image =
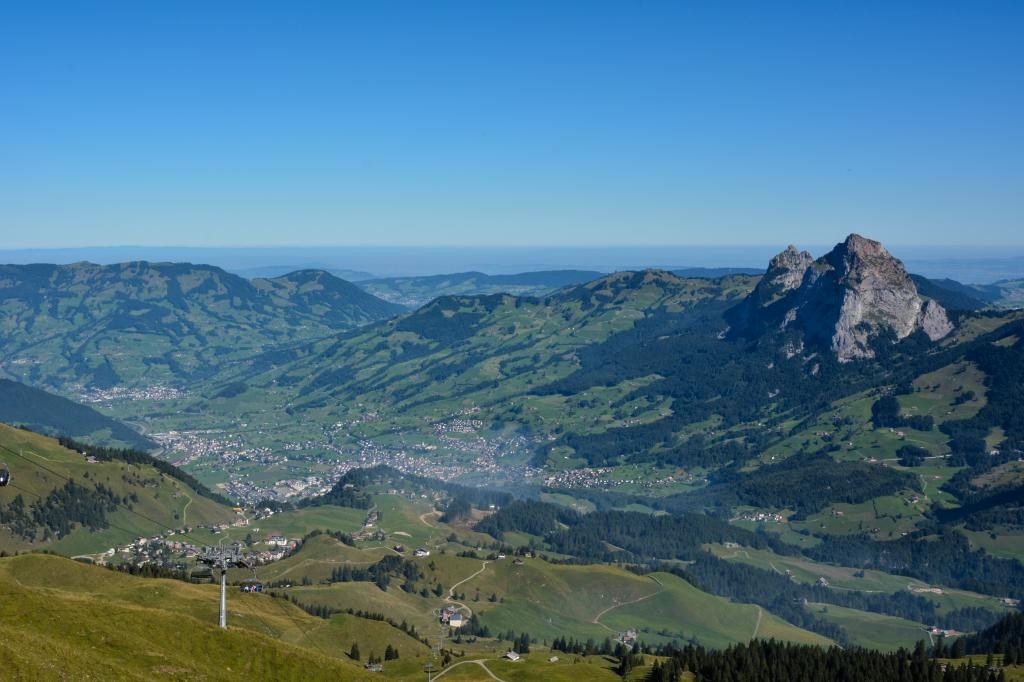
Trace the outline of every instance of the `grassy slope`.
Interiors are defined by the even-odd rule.
[[[60,679],[89,677],[96,679],[236,679],[239,674],[259,679],[358,679],[360,670],[351,663],[284,642],[299,623],[312,628],[315,619],[284,603],[288,618],[266,612],[271,636],[255,631],[257,607],[243,603],[243,614],[232,612],[233,629],[223,632],[215,626],[216,588],[134,578],[52,556],[27,555],[0,560],[0,612],[6,622],[17,622],[17,628],[6,628],[0,646],[4,656],[6,679]]]
[[[589,400],[533,395],[534,389],[572,372],[578,365],[575,354],[578,349],[631,327],[636,320],[661,307],[678,312],[708,298],[738,298],[752,287],[757,278],[735,276],[710,287],[708,280],[684,280],[667,273],[645,273],[639,286],[631,282],[633,275],[623,272],[580,288],[595,291],[598,307],[587,307],[570,295],[541,300],[504,297],[495,305],[477,298],[459,297],[432,303],[408,317],[298,349],[292,362],[261,361],[227,370],[215,379],[216,385],[242,380],[262,399],[252,404],[245,394],[215,404],[223,418],[268,426],[262,439],[306,438],[296,429],[300,422],[322,425],[342,421],[351,427],[345,435],[350,438],[370,438],[384,442],[393,431],[416,431],[416,438],[434,443],[437,435],[429,424],[473,405],[485,406],[490,414],[503,414],[512,396],[523,402],[513,421],[545,433],[562,424],[578,432],[599,431],[634,420],[647,421],[659,418],[670,408],[669,400],[630,403],[627,414],[614,418],[606,405],[656,377],[642,378],[611,387],[595,387]],[[457,344],[432,339],[430,330],[442,327],[439,318],[480,315],[477,326],[456,331],[469,335]],[[288,423],[272,423],[270,405],[283,406],[288,403],[293,417]],[[168,413],[160,416],[169,429],[181,420]],[[369,411],[388,415],[386,420],[363,419]],[[426,329],[408,330],[421,321]],[[196,392],[209,392],[209,387],[198,386]]]
[[[677,576],[664,573],[655,573],[650,576],[661,584],[663,591],[649,600],[623,606],[608,613],[600,620],[619,631],[642,624],[643,628],[663,629],[682,641],[694,637],[707,646],[721,647],[731,643],[747,641],[753,637],[789,641],[800,643],[826,645],[830,643],[826,638],[793,626],[754,605],[734,603],[702,592]],[[664,639],[651,636],[644,630],[643,638]],[[680,618],[680,614],[686,614],[686,619]]]
[[[324,584],[331,571],[344,564],[365,565],[392,552],[381,545],[399,541],[410,547],[407,536],[394,535],[395,530],[420,534],[418,539],[431,538],[432,555],[415,560],[424,576],[417,588],[441,585],[445,594],[455,586],[455,596],[495,632],[524,631],[541,640],[562,635],[600,640],[630,627],[645,628],[644,639],[651,642],[668,641],[684,633],[712,645],[744,641],[754,632],[758,611],[754,605],[735,604],[702,592],[674,576],[657,576],[660,583],[613,566],[593,565],[580,566],[551,564],[539,559],[528,559],[519,567],[510,558],[491,562],[454,555],[466,546],[443,542],[452,529],[432,515],[420,520],[418,512],[427,506],[397,496],[377,496],[378,506],[386,510],[379,527],[389,533],[386,543],[362,543],[355,549],[326,536],[312,537],[295,556],[258,569],[262,580],[288,580],[294,586],[285,590],[303,603],[322,605],[338,610],[354,609],[381,613],[398,622],[406,620],[425,636],[434,637],[439,630],[434,611],[444,603],[443,598],[404,592],[395,582],[386,592],[367,582]],[[764,612],[757,635],[804,642],[825,642],[821,638],[793,627]],[[488,601],[492,593],[499,601]],[[303,586],[304,578],[313,583]]]
[[[919,640],[930,640],[927,631],[921,624],[900,618],[835,606],[830,604],[812,604],[808,606],[821,618],[836,623],[847,630],[856,645],[883,651],[890,651],[903,647],[911,650]]]
[[[792,572],[792,578],[799,582],[811,584],[823,576],[834,589],[840,589],[890,593],[911,588],[923,588],[929,585],[913,578],[872,570],[864,570],[862,577],[858,569],[821,563],[801,557],[779,555],[767,550],[725,548],[720,545],[711,545],[711,551],[721,558],[748,564],[764,569],[782,573],[788,570]],[[942,587],[943,594],[924,592],[917,593],[936,604],[940,613],[963,607],[984,607],[998,613],[1005,613],[1007,609],[998,598],[967,591]]]
[[[235,516],[230,510],[200,495],[183,483],[160,473],[150,467],[130,465],[117,461],[90,464],[78,453],[65,449],[50,438],[0,424],[0,444],[20,454],[16,455],[0,450],[0,460],[5,461],[12,472],[12,485],[0,490],[0,503],[7,504],[20,494],[29,505],[56,488],[64,486],[66,478],[91,488],[94,483],[102,483],[121,497],[133,493],[140,499],[133,503],[135,514],[121,507],[107,515],[112,527],[93,533],[80,528],[51,545],[54,550],[69,554],[97,552],[144,535],[160,534],[166,527],[176,528],[186,525],[229,521]],[[0,529],[0,548],[10,551],[30,547],[29,543]],[[31,547],[39,548],[38,542]]]

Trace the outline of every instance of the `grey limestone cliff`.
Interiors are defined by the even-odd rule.
[[[774,329],[798,329],[809,344],[827,346],[842,362],[874,356],[869,342],[885,329],[900,340],[921,329],[934,341],[948,335],[953,327],[944,309],[935,301],[922,298],[901,262],[890,254],[880,243],[852,233],[846,240],[817,260],[791,246],[771,260],[765,276],[748,298],[732,312],[731,319],[737,333],[748,337]]]

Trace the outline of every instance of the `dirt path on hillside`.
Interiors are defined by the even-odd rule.
[[[472,609],[462,602],[455,600],[454,595],[456,588],[478,576],[483,573],[490,561],[484,560],[480,569],[466,578],[456,583],[449,588],[447,597],[445,598],[445,602],[456,605],[467,612],[467,618],[472,617],[473,613]]]
[[[475,659],[473,660],[459,662],[452,665],[438,673],[438,674],[432,678],[435,680],[441,677],[451,670],[462,665],[477,664],[494,680],[498,682],[506,682],[492,673],[485,664],[485,661],[494,659]]]
[[[664,592],[664,587],[650,594],[625,602],[613,605],[603,610],[594,617],[591,622],[600,626],[611,632],[616,632],[615,630],[600,622],[600,618],[609,612],[615,609],[640,602],[648,599]],[[654,576],[649,576],[660,586],[663,585]]]
[[[429,528],[433,529],[437,529],[438,527],[427,522],[425,517],[430,516],[440,516],[441,512],[434,510],[435,511],[426,512],[418,517],[423,524]]]
[[[758,615],[757,618],[751,639],[755,639],[757,635],[762,618],[763,614],[763,611],[760,606],[755,605],[758,611]]]

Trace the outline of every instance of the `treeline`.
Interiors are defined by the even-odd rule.
[[[826,536],[820,544],[803,550],[806,555],[815,560],[847,566],[875,569],[913,577],[929,583],[946,585],[962,589],[1017,598],[1024,597],[1024,564],[1014,560],[992,557],[982,550],[973,551],[963,534],[944,528],[936,539],[921,537],[916,533],[892,541],[880,542],[864,536]]]
[[[439,520],[444,523],[451,523],[460,521],[470,517],[472,512],[472,504],[470,500],[461,496],[457,496],[451,500],[445,509],[443,514]]]
[[[614,642],[607,636],[599,645],[592,637],[584,641],[561,636],[554,639],[549,647],[553,650],[571,654],[589,656],[599,655],[620,658],[633,653],[639,653],[647,647],[638,642],[628,648],[621,642]]]
[[[1006,524],[1015,525],[1024,525],[1024,484],[1002,488],[996,491],[970,492],[962,498],[960,507],[945,509],[935,509],[934,515],[941,523],[954,523],[966,519],[968,527],[977,530],[990,530],[993,526]]]
[[[603,561],[617,561],[648,558],[689,560],[694,558],[705,543],[737,542],[760,549],[769,548],[786,551],[781,542],[774,538],[732,526],[723,521],[702,514],[654,515],[636,512],[608,511],[583,515],[576,524],[565,530],[555,531],[547,536],[547,542],[553,551]]]
[[[402,587],[407,591],[413,591],[413,584],[420,580],[423,576],[417,564],[398,556],[390,555],[366,567],[356,566],[346,563],[333,569],[328,582],[350,582],[357,581],[372,582],[382,590],[387,590],[393,577],[404,579]]]
[[[906,427],[921,431],[931,431],[934,427],[934,418],[929,415],[922,415],[902,416],[900,406],[896,397],[890,395],[879,398],[872,406],[872,422],[876,428],[902,428]]]
[[[819,511],[834,503],[856,504],[881,496],[892,494],[904,489],[919,489],[919,479],[912,474],[864,462],[838,462],[823,452],[794,455],[777,464],[762,467],[750,473],[725,472],[715,479],[715,489],[724,487],[735,494],[740,502],[761,508],[793,509],[797,520]]]
[[[72,434],[83,436],[107,430],[111,438],[138,448],[155,448],[157,444],[121,422],[106,416],[92,408],[24,384],[6,379],[0,379],[0,421],[49,435]],[[99,367],[109,367],[108,363]]]
[[[95,458],[100,461],[122,461],[129,464],[136,465],[149,466],[170,477],[184,483],[201,495],[226,506],[233,506],[233,502],[225,497],[214,492],[185,471],[167,462],[139,450],[96,446],[78,441],[62,435],[57,441],[65,448],[86,454]]]
[[[825,682],[989,682],[1003,682],[1006,678],[1002,671],[997,672],[984,665],[975,665],[969,662],[961,665],[944,665],[930,657],[924,643],[920,642],[911,653],[903,648],[887,653],[859,648],[844,649],[792,644],[775,641],[754,640],[747,644],[734,645],[722,650],[712,650],[690,644],[680,649],[670,644],[656,652],[668,659],[656,662],[646,679],[650,682],[681,682],[689,672],[697,682],[766,682],[778,680]]]
[[[835,589],[821,585],[799,583],[784,575],[738,562],[722,560],[709,553],[701,553],[686,568],[664,565],[658,569],[679,575],[704,591],[736,601],[761,605],[794,625],[817,632],[845,646],[848,642],[847,633],[831,623],[818,619],[805,605],[809,603],[822,603],[898,617],[924,624],[965,631],[978,630],[989,626],[1000,617],[994,612],[980,607],[957,609],[941,615],[933,601],[905,590],[889,594]]]
[[[967,653],[1002,653],[1013,662],[1024,665],[1024,613],[1015,613],[1005,617],[995,624],[985,630],[966,638],[965,646]]]
[[[495,513],[476,523],[475,530],[488,534],[500,541],[504,539],[504,532],[517,531],[539,536],[543,536],[557,528],[559,522],[570,524],[578,523],[580,518],[577,513],[569,509],[551,504],[532,500],[516,500],[505,506]]]
[[[11,532],[27,540],[35,540],[42,532],[42,539],[61,538],[71,533],[77,524],[94,531],[109,527],[107,515],[126,501],[99,482],[91,489],[69,480],[60,488],[54,489],[45,497],[30,505],[26,504],[21,494],[17,495],[7,506],[0,505],[0,524],[9,528]]]
[[[724,521],[703,514],[655,515],[637,512],[615,511],[598,511],[583,515],[557,505],[536,501],[517,501],[479,522],[475,528],[500,540],[505,532],[516,531],[543,536],[553,551],[589,560],[614,561],[649,559],[692,559],[705,543],[732,541],[756,548],[769,548],[781,553],[790,554],[796,551],[769,534],[754,532],[733,526]]]

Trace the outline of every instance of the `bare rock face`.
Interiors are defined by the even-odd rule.
[[[771,291],[773,295],[773,300],[797,288],[801,285],[805,273],[814,260],[810,253],[806,251],[799,252],[794,245],[789,245],[786,250],[777,255],[770,261],[769,266],[760,288]]]
[[[953,331],[954,327],[952,323],[949,319],[944,308],[933,300],[928,300],[925,304],[921,320],[921,325],[924,331],[929,337],[933,341],[943,338]]]
[[[954,329],[944,310],[936,301],[922,299],[901,262],[895,258],[878,242],[851,233],[846,240],[820,259],[814,261],[807,252],[799,253],[792,245],[772,259],[765,277],[747,299],[731,313],[738,333],[748,336],[772,327],[779,329],[795,328],[801,331],[808,343],[828,347],[842,361],[873,357],[870,341],[884,330],[890,331],[901,340],[920,329],[935,341]]]

